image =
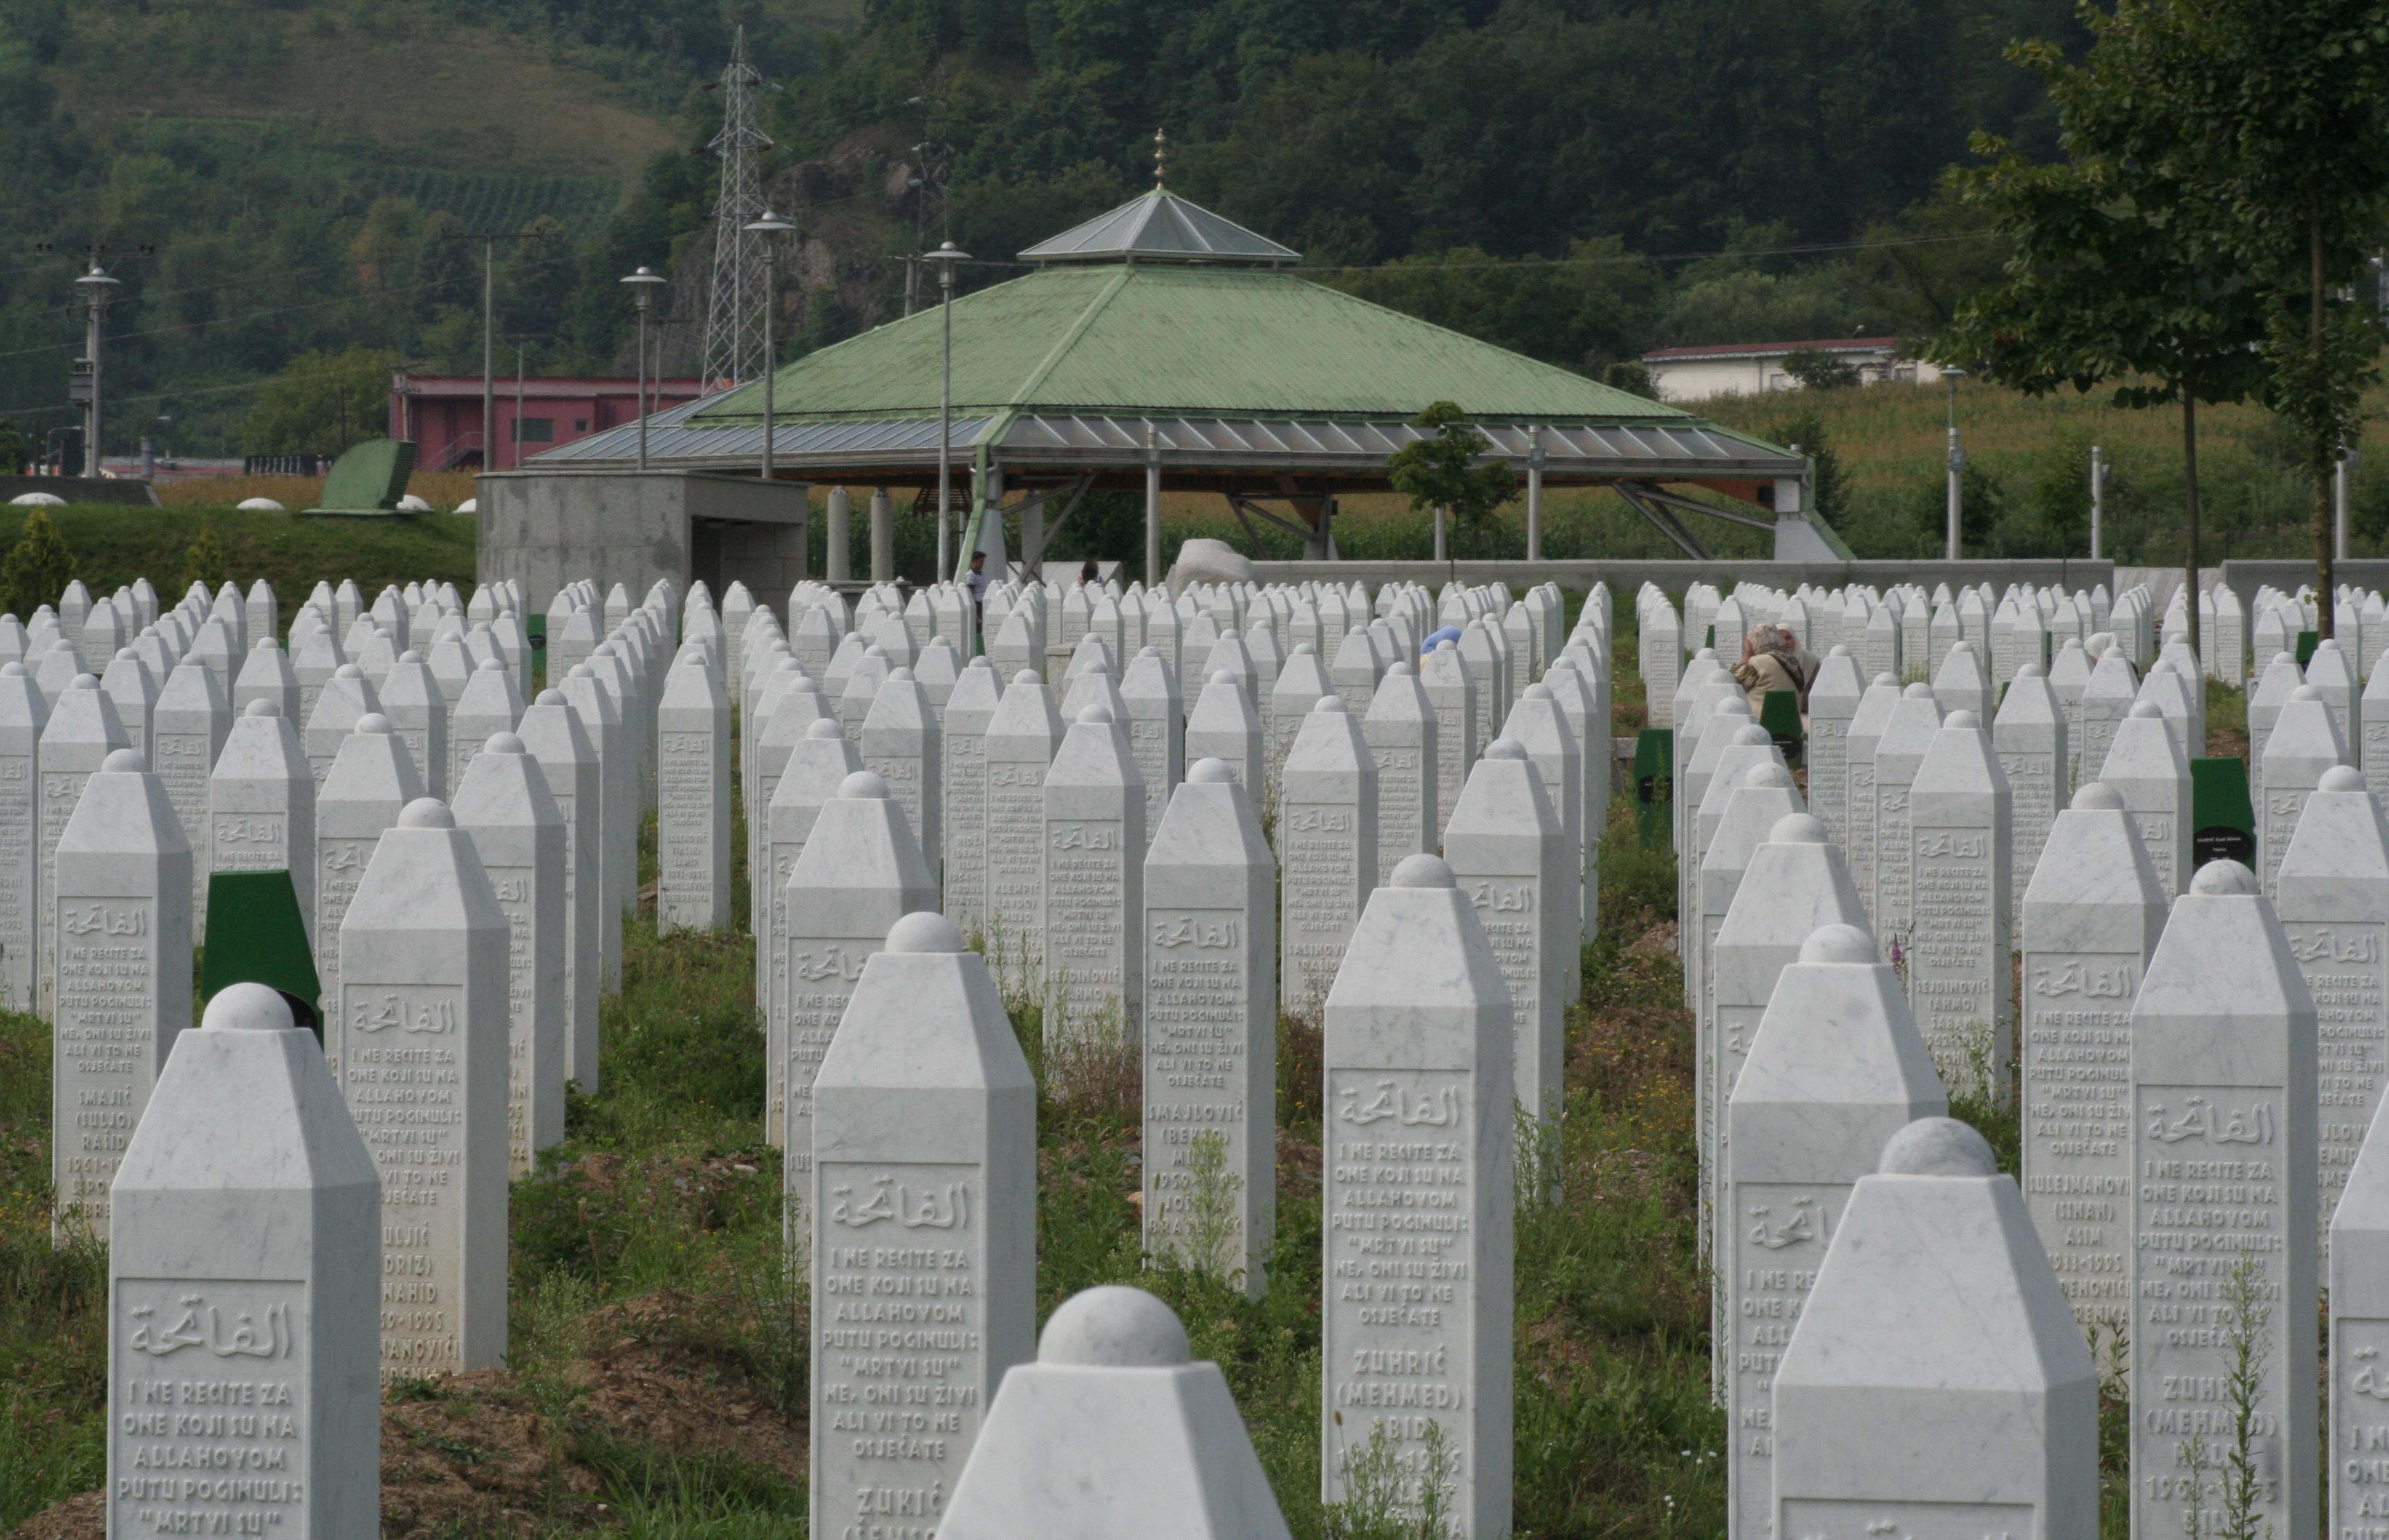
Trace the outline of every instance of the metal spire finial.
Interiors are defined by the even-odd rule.
[[[1166,129],[1157,128],[1154,136],[1155,149],[1155,190],[1159,191],[1164,190],[1165,185],[1168,147]]]

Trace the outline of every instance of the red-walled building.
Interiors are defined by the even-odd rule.
[[[543,451],[637,419],[638,381],[634,378],[553,377],[499,378],[494,392],[496,454],[485,463],[482,449],[482,379],[479,376],[437,376],[394,373],[389,413],[390,437],[417,443],[416,468],[435,471],[467,466],[508,471]],[[705,393],[705,381],[694,378],[669,378],[648,381],[648,413],[691,401]]]

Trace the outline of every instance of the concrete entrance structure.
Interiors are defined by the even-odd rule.
[[[683,593],[701,580],[715,593],[740,580],[757,593],[785,594],[806,572],[809,484],[697,471],[539,468],[486,475],[479,477],[479,572],[483,581],[517,580],[530,610],[543,611],[556,591],[574,579],[590,576],[637,593],[666,578]]]

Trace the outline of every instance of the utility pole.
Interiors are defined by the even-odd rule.
[[[925,259],[939,263],[942,331],[938,510],[938,570],[942,576],[951,570],[949,516],[952,450],[951,438],[952,406],[952,305],[956,264],[970,258],[948,240]]]
[[[941,241],[951,240],[951,222],[944,190],[952,150],[941,126],[947,104],[942,95],[943,71],[940,64],[937,93],[927,92],[908,99],[907,106],[924,108],[924,140],[913,146],[917,174],[910,180],[915,195],[915,241],[906,261],[903,315],[912,316],[918,308],[922,262],[936,260],[926,253],[926,227],[929,198],[934,188],[939,207]]]
[[[776,304],[776,262],[780,241],[797,226],[767,210],[760,219],[743,226],[744,233],[756,235],[760,243],[763,285],[761,382],[762,386],[762,432],[760,461],[760,477],[768,482],[775,479],[775,385],[776,361],[774,333]]]
[[[494,418],[494,235],[484,235],[484,308],[483,329],[484,359],[482,409],[483,470],[487,472],[497,469]]]
[[[95,479],[101,475],[102,378],[101,352],[105,315],[121,282],[104,272],[96,256],[85,274],[74,281],[85,305],[87,321],[84,413],[86,426],[83,476]]]
[[[1951,367],[1942,370],[1948,383],[1947,515],[1945,559],[1956,563],[1961,556],[1962,474],[1967,457],[1961,442],[1956,414],[1958,382],[1966,373],[1964,369]]]
[[[2103,497],[2108,467],[2103,449],[2094,445],[2090,451],[2089,558],[2095,561],[2102,559],[2103,541]]]

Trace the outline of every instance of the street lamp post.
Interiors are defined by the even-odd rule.
[[[760,455],[760,477],[767,481],[774,479],[774,409],[776,357],[773,337],[776,308],[776,261],[779,241],[797,226],[768,210],[759,219],[744,225],[744,231],[760,235],[764,267],[762,442]]]
[[[87,314],[86,355],[89,363],[88,399],[85,404],[86,438],[84,449],[84,477],[96,478],[101,475],[101,450],[102,377],[101,345],[106,313],[121,284],[94,261],[86,274],[73,281],[83,299]]]
[[[620,280],[621,284],[631,286],[637,320],[637,361],[638,398],[636,407],[637,427],[637,468],[644,473],[648,467],[648,409],[646,324],[654,290],[668,282],[643,264],[633,274]]]
[[[942,335],[939,467],[938,522],[938,570],[941,577],[951,576],[952,563],[949,508],[951,485],[952,335],[951,312],[956,263],[971,259],[948,240],[923,259],[939,264]]]
[[[1954,562],[1961,558],[1962,476],[1967,458],[1961,442],[1956,414],[1958,382],[1968,372],[1961,368],[1950,367],[1941,371],[1948,386],[1947,474],[1948,478],[1947,496],[1946,559]]]

